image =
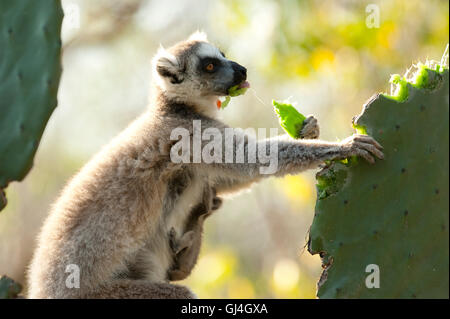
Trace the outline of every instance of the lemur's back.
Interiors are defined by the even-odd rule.
[[[70,181],[55,204],[39,236],[38,244],[29,273],[30,288],[29,296],[33,298],[52,297],[78,297],[86,290],[66,288],[65,282],[68,275],[65,271],[69,265],[76,265],[80,270],[80,284],[87,289],[94,289],[97,283],[109,280],[111,276],[125,266],[126,259],[142,246],[157,225],[156,221],[161,208],[166,184],[159,182],[158,176],[163,172],[164,162],[168,158],[158,150],[158,126],[151,123],[147,113],[135,122],[97,155]]]

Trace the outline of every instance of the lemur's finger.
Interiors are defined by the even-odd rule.
[[[380,159],[384,159],[384,154],[377,148],[374,145],[366,143],[359,143],[357,144],[374,155],[378,158]]]
[[[312,120],[308,122],[304,125],[303,130],[313,130],[316,126],[317,128],[317,121]]]
[[[305,120],[305,124],[300,133],[302,138],[310,139],[314,139],[318,137],[319,135],[319,128],[317,123],[317,119],[316,119],[312,116],[306,119]]]
[[[193,231],[189,231],[185,233],[179,241],[178,244],[178,246],[175,252],[177,254],[182,251],[182,250],[191,246],[195,236],[195,232]]]
[[[370,163],[373,164],[375,163],[375,159],[371,156],[369,152],[363,149],[357,148],[356,151],[357,155],[362,157]]]
[[[169,232],[169,245],[171,249],[171,250],[175,252],[177,249],[177,242],[176,238],[177,234],[174,228],[175,227],[172,227]]]
[[[373,138],[373,137],[365,135],[357,135],[355,138],[356,141],[358,141],[366,143],[376,145],[374,146],[381,150],[384,148]]]
[[[317,119],[313,116],[309,116],[303,121],[309,124],[309,123],[313,124],[311,123],[317,123]]]

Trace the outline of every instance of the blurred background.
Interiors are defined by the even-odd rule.
[[[244,96],[232,99],[231,104],[221,113],[224,121],[233,127],[279,127],[271,106],[271,99],[289,99],[297,102],[297,109],[304,114],[314,114],[321,125],[321,139],[336,141],[352,134],[351,119],[360,112],[365,101],[375,93],[391,91],[388,81],[391,74],[404,72],[412,63],[429,59],[439,60],[449,40],[449,1],[398,0],[392,1],[337,1],[251,0],[241,1],[199,0],[195,1],[175,0],[168,1],[146,0],[62,0],[66,16],[63,25],[63,71],[59,91],[59,104],[49,121],[35,158],[34,167],[22,183],[14,182],[6,190],[9,202],[5,210],[0,213],[0,274],[6,274],[25,285],[25,269],[31,258],[36,236],[51,205],[67,181],[106,143],[147,108],[150,80],[150,60],[160,44],[167,46],[185,38],[198,29],[206,31],[210,40],[222,49],[228,57],[247,67],[252,88]],[[193,274],[184,282],[201,298],[315,298],[317,281],[321,273],[320,258],[309,254],[304,247],[313,216],[316,193],[314,171],[279,179],[269,179],[225,202],[224,206],[206,222],[202,252]]]

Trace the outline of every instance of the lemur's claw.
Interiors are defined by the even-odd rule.
[[[175,252],[177,249],[177,233],[174,227],[171,227],[171,228],[168,235],[169,237],[169,245],[172,251]]]
[[[305,139],[316,139],[319,137],[320,131],[319,126],[317,120],[314,116],[310,115],[304,121],[304,125],[300,133],[300,138]]]
[[[384,155],[382,151],[383,147],[374,139],[371,136],[358,134],[354,134],[342,142],[346,150],[347,156],[354,156],[354,155],[362,157],[372,164],[375,163],[374,156],[380,159],[384,159]]]

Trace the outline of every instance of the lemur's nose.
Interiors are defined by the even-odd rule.
[[[235,71],[239,72],[240,75],[244,78],[248,77],[247,76],[247,69],[244,67],[240,65],[238,65],[238,69]]]
[[[235,77],[237,81],[235,82],[241,82],[247,79],[247,69],[237,63],[231,61],[233,70],[235,73]]]

